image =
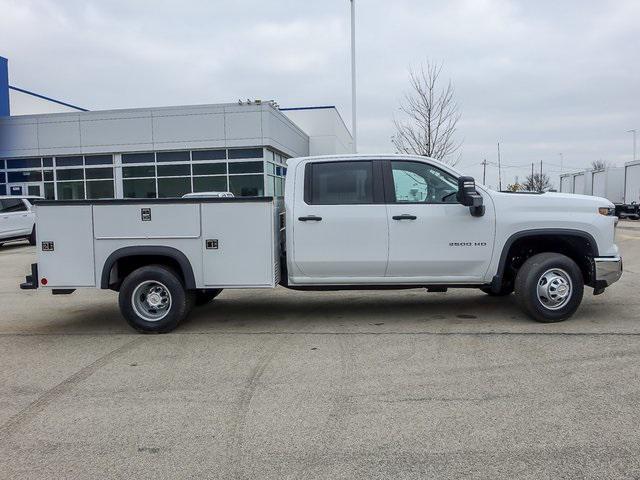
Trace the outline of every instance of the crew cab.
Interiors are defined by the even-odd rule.
[[[0,196],[0,246],[6,242],[23,239],[28,240],[31,245],[35,245],[35,216],[33,209],[32,202],[38,197]]]
[[[36,262],[21,289],[45,288],[55,293],[69,293],[81,287],[118,290],[121,313],[130,325],[141,332],[166,332],[174,329],[194,305],[212,301],[223,289],[284,287],[299,290],[425,288],[430,291],[445,291],[449,288],[475,288],[495,297],[514,293],[522,309],[537,322],[556,322],[569,318],[580,305],[585,285],[599,295],[622,275],[622,260],[614,240],[616,221],[613,204],[604,198],[555,193],[510,193],[493,191],[435,159],[405,155],[346,155],[289,159],[284,199],[268,197],[153,199],[36,202],[38,241]]]

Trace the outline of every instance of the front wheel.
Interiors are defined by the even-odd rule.
[[[174,330],[177,326],[188,314],[193,302],[193,295],[186,291],[180,279],[173,270],[161,265],[151,265],[139,268],[127,276],[122,283],[119,294],[119,305],[122,314],[129,325],[140,332],[147,333],[164,333]]]
[[[583,296],[584,282],[581,270],[575,262],[567,256],[555,253],[542,253],[533,256],[526,261],[517,273],[515,284],[515,294],[518,302],[523,310],[538,322],[548,323],[559,322],[571,317],[580,305]]]

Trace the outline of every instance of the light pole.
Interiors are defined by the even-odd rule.
[[[560,153],[558,154],[560,158],[560,167],[561,175],[563,172],[563,153]]]
[[[632,133],[633,135],[633,159],[631,160],[635,161],[636,159],[636,138],[637,130],[635,129],[630,129],[632,130],[628,130],[627,133]]]
[[[356,110],[356,61],[355,52],[356,54],[355,45],[355,0],[350,0],[351,8],[351,66],[352,88],[352,124],[353,146],[353,153],[357,153],[357,132],[356,117],[357,119]]]

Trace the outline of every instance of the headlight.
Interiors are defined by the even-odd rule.
[[[599,207],[598,209],[598,213],[602,215],[609,216],[614,216],[615,212],[615,208],[613,207]]]

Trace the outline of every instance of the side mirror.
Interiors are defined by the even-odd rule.
[[[477,193],[473,177],[463,176],[458,178],[458,190],[456,198],[459,203],[470,208],[470,213],[474,216],[484,216],[485,208],[483,205],[483,197]]]

